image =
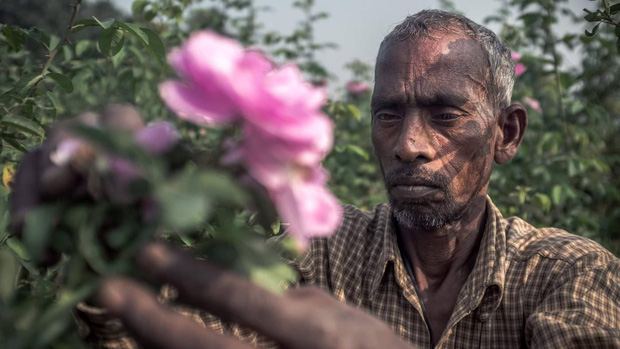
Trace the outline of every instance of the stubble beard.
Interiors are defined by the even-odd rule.
[[[398,204],[388,193],[390,204],[392,208],[392,212],[399,225],[408,229],[423,229],[429,231],[433,231],[438,230],[458,220],[462,215],[464,208],[448,198],[444,202],[439,208],[431,212],[425,212],[422,210],[429,210],[417,208],[423,203]]]

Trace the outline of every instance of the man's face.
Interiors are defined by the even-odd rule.
[[[475,200],[485,197],[493,161],[494,146],[498,129],[494,109],[488,99],[485,87],[489,75],[487,57],[478,43],[461,35],[435,32],[435,38],[426,38],[393,43],[384,48],[378,58],[375,77],[375,87],[372,99],[372,142],[384,176],[387,191],[397,219],[404,227],[435,230],[460,219]]]

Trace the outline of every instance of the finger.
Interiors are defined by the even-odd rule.
[[[143,249],[138,255],[138,264],[147,274],[159,282],[172,284],[178,290],[180,298],[185,302],[214,314],[224,320],[236,323],[253,329],[274,339],[284,345],[295,342],[295,334],[300,320],[297,316],[295,303],[287,297],[280,297],[256,285],[232,272],[224,270],[204,261],[197,260],[192,256],[169,247],[160,243],[152,243]]]
[[[105,281],[99,288],[97,297],[99,302],[114,316],[119,317],[128,329],[145,348],[214,348],[247,349],[251,347],[230,337],[218,334],[202,327],[195,322],[165,307],[156,301],[155,296],[131,281],[123,278],[113,278]]]
[[[41,149],[36,149],[23,156],[17,170],[11,200],[11,229],[14,235],[20,236],[22,232],[24,221],[26,214],[41,202],[39,175],[39,168]]]
[[[136,108],[130,105],[110,105],[104,109],[100,116],[100,121],[102,126],[109,128],[133,132],[145,126],[144,125],[144,118]]]

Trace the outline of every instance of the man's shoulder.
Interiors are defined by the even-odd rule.
[[[562,261],[569,265],[572,265],[581,261],[589,260],[591,264],[605,264],[618,259],[614,255],[598,243],[586,237],[570,233],[564,230],[552,227],[538,228],[517,217],[511,217],[504,220],[506,224],[506,230],[507,251],[511,259],[524,261],[534,258]]]

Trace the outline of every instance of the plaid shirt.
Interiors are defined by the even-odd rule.
[[[474,268],[459,293],[452,315],[436,348],[620,348],[620,260],[593,241],[553,228],[538,229],[518,218],[505,219],[488,198],[486,226]],[[389,206],[381,203],[371,212],[364,212],[352,206],[345,206],[345,218],[338,232],[328,238],[315,239],[302,258],[292,263],[300,273],[300,284],[313,285],[321,288],[348,304],[365,309],[388,324],[398,335],[421,348],[431,348],[431,338],[424,318],[421,304],[400,253]],[[133,348],[132,341],[116,327],[115,331],[104,330],[112,320],[92,325],[91,313],[81,311],[81,316],[91,323],[87,338],[98,348]],[[223,324],[212,316],[187,309],[178,310],[208,327],[237,336],[257,345],[271,346],[268,340],[238,326]]]

